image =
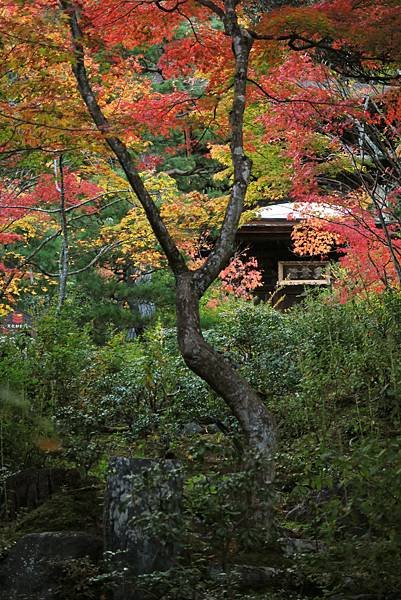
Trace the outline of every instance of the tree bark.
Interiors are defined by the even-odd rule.
[[[263,479],[265,483],[272,483],[274,476],[274,465],[273,456],[276,442],[275,435],[275,424],[272,416],[267,409],[261,397],[253,388],[238,372],[229,360],[207,343],[201,332],[199,313],[199,297],[194,284],[194,274],[189,272],[176,276],[176,283],[177,337],[181,353],[188,367],[210,385],[210,387],[222,397],[240,424],[247,446],[250,461],[260,460],[264,466],[264,472]]]

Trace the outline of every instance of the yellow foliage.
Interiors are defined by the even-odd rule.
[[[28,213],[19,219],[14,222],[11,231],[17,231],[23,235],[25,242],[28,242],[35,238],[39,235],[44,235],[51,227],[51,221],[43,217],[43,215],[39,216],[37,213],[33,214]]]
[[[219,226],[223,217],[227,201],[226,197],[211,199],[207,196],[195,191],[185,194],[179,191],[175,179],[164,173],[142,173],[146,185],[178,247],[189,260],[191,265],[198,259],[201,247],[205,248],[208,243],[207,239],[213,229]],[[99,238],[95,241],[99,247],[105,244],[118,243],[115,257],[117,264],[123,264],[127,259],[134,267],[158,267],[165,263],[165,258],[158,245],[143,209],[137,200],[131,198],[134,206],[118,224],[102,227]]]
[[[231,179],[233,174],[231,157],[230,153],[230,149],[228,145],[214,145],[210,147],[210,154],[213,159],[221,163],[225,168],[215,174],[213,177],[216,181],[220,181],[226,179]]]
[[[311,218],[304,222],[294,225],[291,236],[295,253],[302,256],[317,256],[326,255],[333,250],[335,246],[339,241],[338,235],[332,232],[325,230],[321,221],[316,218]]]
[[[0,318],[4,318],[5,317],[13,310],[11,306],[9,304],[2,302],[0,302]]]
[[[250,143],[246,151],[252,162],[252,174],[245,200],[246,206],[251,206],[264,201],[266,202],[277,201],[287,197],[291,186],[291,165],[290,160],[282,156],[280,147],[259,143],[255,149],[254,143]],[[216,181],[222,181],[227,180],[232,182],[233,176],[233,169],[229,145],[215,145],[210,147],[210,153],[213,159],[217,160],[224,168],[213,176]]]

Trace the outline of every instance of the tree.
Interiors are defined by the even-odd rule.
[[[274,444],[274,431],[272,419],[259,396],[248,383],[239,376],[232,364],[213,349],[202,336],[199,315],[199,300],[210,285],[229,261],[233,251],[235,234],[239,221],[250,173],[250,162],[244,153],[242,128],[245,103],[247,70],[252,38],[248,32],[240,26],[233,5],[227,5],[225,29],[232,40],[235,63],[234,92],[231,119],[232,140],[231,147],[234,170],[234,182],[229,204],[217,243],[202,266],[194,271],[189,270],[136,169],[125,145],[119,137],[109,134],[110,126],[100,107],[89,81],[85,65],[85,55],[82,30],[80,26],[77,7],[67,2],[62,2],[62,6],[69,18],[74,57],[73,70],[80,93],[97,128],[104,133],[108,145],[119,161],[131,186],[142,204],[152,228],[164,251],[176,281],[177,332],[180,349],[187,365],[197,374],[210,384],[213,389],[223,397],[240,423],[248,444],[255,454],[262,454],[271,461]]]
[[[236,63],[235,96],[231,121],[233,134],[232,150],[235,166],[235,178],[230,205],[223,223],[219,240],[202,266],[191,271],[160,216],[159,210],[145,186],[125,143],[113,130],[103,111],[88,75],[84,46],[83,28],[89,13],[84,18],[77,5],[66,2],[61,5],[68,20],[73,50],[72,67],[79,91],[99,132],[98,139],[103,137],[118,160],[132,188],[138,197],[154,232],[167,258],[176,280],[177,316],[178,335],[181,351],[188,366],[205,380],[224,398],[240,422],[250,448],[254,451],[270,458],[274,444],[274,431],[271,418],[258,394],[252,389],[251,385],[240,377],[230,362],[210,347],[201,334],[199,319],[199,300],[222,269],[227,266],[234,247],[235,234],[241,213],[245,191],[250,172],[250,162],[244,154],[242,139],[242,125],[246,88],[246,72],[249,54],[252,44],[252,37],[238,24],[235,12],[231,6],[231,17],[227,21],[227,31],[234,41],[234,59]],[[152,14],[158,16],[158,27],[165,25],[170,28],[172,19],[178,21],[183,20],[175,10],[167,15],[155,5],[150,4],[146,20],[151,23]],[[36,31],[44,25],[39,16],[42,5],[34,3],[38,20]],[[188,102],[188,94],[181,94],[175,101],[177,107],[182,99]],[[153,106],[153,112],[149,112],[154,120],[158,106]],[[88,5],[89,9],[96,10],[96,5]],[[114,7],[105,7],[105,14]],[[27,111],[22,118],[27,119]],[[157,98],[152,102],[157,105]]]
[[[247,100],[253,100],[248,83],[259,96],[264,94],[263,72],[284,63],[290,53],[302,56],[310,50],[314,61],[329,61],[333,69],[346,71],[349,76],[391,79],[395,75],[391,65],[387,68],[389,52],[395,51],[386,36],[375,35],[376,27],[391,29],[397,16],[397,2],[384,1],[378,13],[376,3],[367,0],[357,4],[336,0],[312,6],[292,7],[292,3],[270,2],[266,5],[230,0],[220,3],[209,0],[166,0],[121,2],[110,0],[100,3],[90,0],[73,2],[69,0],[46,2],[38,0],[26,4],[27,10],[23,17],[18,14],[18,3],[11,2],[2,11],[2,32],[13,60],[9,68],[17,82],[16,86],[6,78],[2,86],[14,88],[14,114],[9,100],[1,103],[4,121],[17,123],[18,135],[27,140],[24,128],[30,133],[29,146],[41,145],[38,131],[50,131],[47,144],[54,145],[68,142],[81,147],[90,145],[99,152],[106,145],[113,160],[118,162],[141,205],[174,274],[176,285],[177,330],[180,349],[187,365],[221,395],[239,421],[251,454],[265,460],[265,480],[272,480],[275,431],[273,419],[259,395],[226,358],[214,350],[202,336],[199,317],[199,302],[204,293],[228,264],[235,248],[235,238],[251,176],[251,162],[245,150],[244,121]],[[153,131],[165,136],[184,127],[187,150],[191,147],[190,127],[195,123],[209,129],[213,125],[215,133],[229,140],[232,169],[232,179],[223,222],[216,242],[201,265],[191,270],[139,173],[135,152],[146,151],[146,132]],[[159,55],[157,70],[167,77],[186,76],[184,88],[177,86],[166,94],[155,93],[150,78],[145,78],[147,55],[143,48],[156,48]],[[279,102],[293,101],[276,67],[275,84],[285,96]],[[29,85],[36,102],[27,101],[26,89]],[[24,76],[28,67],[34,70],[29,84]],[[27,39],[29,43],[29,60],[24,59],[23,49],[27,50]],[[10,21],[15,26],[9,43]],[[75,89],[86,107],[85,114]],[[71,82],[69,72],[75,77],[75,87]],[[69,62],[72,69],[66,73],[65,67]]]
[[[304,214],[305,221],[293,229],[294,250],[301,255],[327,255],[335,244],[348,277],[342,281],[342,298],[368,291],[378,291],[401,286],[400,205],[401,178],[400,145],[401,138],[400,119],[400,80],[397,71],[399,64],[398,50],[394,47],[384,60],[385,64],[379,73],[373,59],[370,65],[363,68],[357,67],[353,78],[343,75],[347,66],[337,61],[335,70],[329,61],[316,61],[308,53],[289,54],[284,61],[254,82],[257,94],[258,120],[262,128],[258,135],[260,140],[273,145],[289,163],[293,174],[287,190],[288,197],[299,203],[298,207]],[[399,31],[387,44],[400,43]],[[376,13],[379,18],[384,18],[386,12],[382,6],[383,12]],[[376,30],[370,30],[367,35],[377,36]]]
[[[13,296],[21,296],[23,289],[27,292],[26,280],[30,281],[30,293],[36,295],[35,284],[44,284],[55,278],[59,283],[58,303],[59,309],[63,305],[67,294],[67,280],[72,276],[86,271],[100,260],[102,256],[120,243],[117,241],[92,249],[92,255],[87,256],[82,239],[82,232],[91,227],[87,225],[94,216],[99,217],[110,205],[125,200],[126,190],[109,191],[75,173],[64,163],[62,155],[57,155],[46,170],[38,175],[27,173],[25,177],[3,179],[3,192],[0,197],[3,248],[2,257],[3,284],[0,293],[0,298],[7,298],[13,303]],[[74,251],[70,252],[71,245]]]

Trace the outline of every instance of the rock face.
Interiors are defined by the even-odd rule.
[[[50,532],[52,533],[29,534],[20,539],[12,549],[9,554],[0,564],[0,600],[55,600],[61,597],[60,592],[65,574],[65,570],[69,561],[88,557],[93,563],[97,563],[102,556],[103,544],[101,539],[89,534],[78,532]]]
[[[105,550],[112,553],[112,560],[121,575],[120,583],[116,587],[113,596],[114,600],[140,600],[146,597],[144,590],[139,589],[135,582],[136,576],[157,571],[164,571],[174,566],[179,550],[179,533],[182,492],[182,475],[177,462],[170,460],[162,460],[115,458],[110,461],[110,471],[106,493],[105,512]]]
[[[14,474],[10,476],[5,480],[0,503],[2,510],[8,517],[13,518],[19,509],[24,508],[34,508],[45,501],[55,492],[65,485],[72,487],[78,485],[80,478],[78,471],[58,468],[46,468],[42,469],[28,469]]]

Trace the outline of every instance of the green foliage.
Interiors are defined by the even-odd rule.
[[[216,341],[225,353],[229,355],[233,362],[238,365],[245,377],[267,398],[277,398],[286,395],[293,390],[298,380],[299,374],[295,361],[296,349],[294,344],[292,326],[289,317],[273,309],[268,305],[253,306],[249,304],[238,303],[238,308],[231,312],[222,315],[225,319],[216,327],[217,337]]]
[[[57,316],[50,311],[34,325],[35,333],[34,338],[24,334],[0,338],[0,351],[2,358],[0,369],[0,384],[2,391],[2,430],[3,464],[9,468],[43,462],[45,455],[39,448],[43,445],[45,450],[58,447],[57,432],[54,423],[54,417],[58,406],[73,402],[78,396],[80,383],[79,376],[85,365],[92,348],[87,331],[78,327],[68,315]]]
[[[401,472],[401,454],[399,450],[401,380],[399,349],[401,338],[401,296],[395,292],[386,295],[340,305],[328,294],[308,298],[306,304],[285,314],[276,312],[268,306],[236,307],[225,315],[223,324],[214,329],[210,336],[259,390],[276,416],[280,434],[277,481],[280,497],[278,517],[288,535],[320,541],[321,552],[312,555],[299,552],[296,556],[297,568],[310,584],[329,597],[335,592],[347,597],[360,591],[381,598],[396,598],[399,585],[398,558],[401,554],[399,477]]]
[[[284,558],[282,545],[275,546],[274,557],[295,569],[300,586],[321,597],[351,597],[359,593],[390,600],[396,600],[401,569],[400,496],[399,479],[401,471],[400,432],[401,364],[399,354],[401,335],[401,296],[394,293],[338,305],[328,293],[307,298],[305,305],[282,314],[264,303],[257,306],[235,300],[219,307],[205,335],[259,391],[275,415],[279,430],[279,450],[277,456],[277,529],[280,536],[318,542],[319,552],[303,551],[302,544],[290,558]],[[301,597],[290,581],[260,594],[244,589],[233,574],[223,579],[211,575],[210,563],[229,572],[241,561],[271,566],[271,559],[265,544],[266,536],[252,527],[252,494],[258,487],[257,473],[243,472],[241,439],[236,422],[210,388],[187,369],[178,351],[174,330],[159,322],[131,342],[121,333],[110,335],[104,345],[95,346],[82,322],[82,310],[68,304],[61,316],[50,312],[35,323],[35,337],[20,334],[0,339],[0,387],[4,473],[23,465],[47,463],[69,464],[103,479],[110,454],[156,457],[175,456],[183,463],[185,473],[183,519],[179,526],[185,548],[182,562],[172,571],[144,577],[143,584],[168,598],[182,599],[190,588],[201,598],[225,597],[274,598]],[[161,513],[154,514],[145,527],[163,527]],[[39,443],[42,439],[56,440],[55,449]],[[48,518],[58,527],[59,519],[54,515]]]
[[[186,483],[186,508],[191,524],[191,528],[197,532],[198,542],[213,560],[225,570],[234,561],[238,551],[251,548],[264,548],[270,533],[267,528],[263,528],[260,523],[256,524],[253,518],[253,504],[252,499],[255,495],[255,491],[260,485],[260,473],[257,468],[244,470],[240,464],[236,469],[228,463],[226,473],[220,470],[210,469],[206,472],[190,477]],[[271,491],[258,489],[258,502],[264,500],[271,504]]]
[[[378,598],[397,598],[393,591],[399,587],[398,557],[401,549],[399,499],[399,475],[401,471],[399,444],[401,375],[399,358],[401,299],[397,293],[373,298],[341,305],[333,304],[330,298],[309,300],[305,310],[294,310],[292,315],[299,373],[299,382],[288,425],[283,427],[283,450],[279,458],[279,479],[282,485],[285,511],[290,517],[289,526],[303,532],[306,537],[322,540],[323,550],[315,556],[299,556],[300,568],[329,595],[335,591],[346,595],[362,591]]]
[[[16,337],[0,337],[0,437],[2,477],[6,476],[15,464],[24,465],[29,461],[33,461],[32,451],[39,436],[45,435],[51,429],[51,425],[44,413],[32,401],[28,392],[28,384],[30,373],[28,357],[32,347],[31,340],[23,334]]]
[[[37,322],[35,342],[31,346],[31,351],[29,356],[30,378],[28,384],[28,392],[30,396],[43,403],[53,403],[57,405],[77,397],[79,390],[79,375],[87,364],[88,357],[92,349],[88,328],[80,328],[68,314],[57,315],[53,312],[49,312]]]
[[[91,336],[97,344],[104,345],[112,334],[121,331],[126,331],[130,328],[135,328],[138,332],[152,325],[156,317],[162,314],[164,323],[171,323],[174,319],[173,311],[175,301],[174,282],[171,274],[166,269],[154,272],[149,280],[141,281],[139,285],[133,281],[123,282],[113,278],[106,280],[95,273],[86,273],[79,279],[70,304],[74,312],[74,319],[83,326],[90,327]],[[155,314],[141,315],[140,308],[143,303],[154,306]]]
[[[338,306],[312,299],[306,312],[298,311],[294,317],[297,321],[299,338],[301,379],[300,384],[300,393],[307,401],[311,419],[320,419],[320,425],[324,431],[337,411],[351,410],[357,418],[348,425],[350,437],[375,431],[391,423],[394,428],[400,421],[401,366],[398,349],[401,339],[401,297],[397,294],[388,294],[381,298],[371,297],[364,301],[354,301]]]

